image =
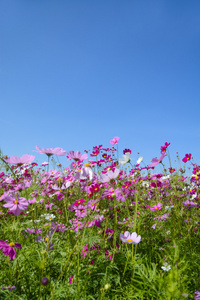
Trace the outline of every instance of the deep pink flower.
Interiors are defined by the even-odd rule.
[[[16,216],[20,214],[21,212],[21,210],[26,210],[28,206],[28,202],[25,198],[17,196],[16,197],[15,199],[13,196],[6,196],[4,200],[4,201],[8,203],[5,204],[1,206],[11,209],[9,210],[12,211]]]
[[[160,163],[166,155],[165,152],[162,152],[161,157],[160,155],[159,159],[155,158],[153,158],[151,164],[147,166],[150,167],[154,167]]]
[[[9,255],[10,256],[10,260],[13,260],[16,256],[16,252],[14,248],[13,247],[20,249],[22,248],[20,243],[16,243],[12,242],[9,244],[8,244],[4,241],[0,241],[0,249],[2,249],[2,251],[5,255]]]
[[[132,151],[129,149],[126,149],[124,150],[123,151],[124,156],[128,151],[131,155]]]
[[[67,160],[75,159],[73,160],[78,161],[83,161],[83,160],[88,158],[88,155],[86,154],[82,154],[80,153],[82,152],[78,151],[73,152],[75,151],[69,151],[67,156]]]
[[[74,277],[72,275],[69,279],[69,283],[72,284],[74,281]]]
[[[40,149],[36,144],[36,149],[38,149],[33,151],[43,154],[46,154],[48,156],[56,155],[60,156],[64,156],[66,153],[66,151],[65,151],[61,148],[60,147],[52,148],[43,149],[45,148]]]
[[[27,164],[33,161],[35,157],[35,156],[27,154],[23,154],[25,155],[22,155],[22,157],[14,156],[12,156],[6,159],[4,159],[7,163],[19,165],[18,166],[25,164]]]
[[[187,154],[185,154],[185,157],[181,160],[185,163],[190,160],[191,160],[191,153]]]
[[[165,154],[167,147],[171,144],[166,142],[165,141],[165,145],[163,146],[161,146],[161,153],[163,153],[164,152]]]
[[[115,145],[113,144],[118,144],[118,141],[121,139],[118,137],[114,137],[110,142],[110,144]]]
[[[75,206],[79,206],[81,204],[85,202],[86,201],[82,198],[80,199],[75,201],[74,204]]]

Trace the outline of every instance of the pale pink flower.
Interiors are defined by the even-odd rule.
[[[33,151],[43,154],[46,154],[48,156],[56,155],[60,156],[64,156],[66,153],[66,151],[65,151],[61,148],[60,147],[52,148],[43,149],[45,148],[40,149],[36,144],[36,149],[38,149]]]
[[[23,154],[25,155],[22,155],[22,157],[14,156],[12,156],[6,159],[4,159],[7,163],[19,165],[18,166],[25,164],[27,164],[33,161],[35,157],[35,156],[27,154]]]
[[[126,232],[124,234],[120,233],[120,239],[125,243],[134,244],[134,245],[139,243],[141,241],[141,237],[139,234],[138,237],[136,232],[133,232],[132,234],[128,231],[124,231]]]
[[[164,151],[159,158],[160,159],[154,158],[153,158],[150,165],[147,166],[149,167],[154,167],[160,163],[166,155]]]
[[[116,168],[114,171],[114,172],[110,170],[110,172],[109,170],[106,174],[102,174],[100,180],[101,182],[106,183],[104,182],[108,182],[113,179],[114,179],[119,175],[120,171],[120,170]]]
[[[78,151],[73,152],[75,151],[69,151],[67,156],[67,160],[75,159],[73,160],[78,161],[83,161],[83,160],[88,158],[88,155],[86,154],[82,154],[80,153],[82,152]]]
[[[114,137],[110,142],[110,144],[114,145],[119,143],[117,142],[121,139],[119,137]]]

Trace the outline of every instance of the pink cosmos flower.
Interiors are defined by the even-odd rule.
[[[152,211],[161,210],[162,208],[162,203],[159,202],[159,203],[153,206],[154,207],[149,209]]]
[[[36,149],[38,149],[33,151],[43,154],[46,154],[48,156],[56,155],[60,156],[64,156],[66,153],[66,151],[65,151],[61,148],[60,147],[52,148],[43,149],[45,148],[40,149],[36,144]]]
[[[78,161],[83,161],[83,160],[88,158],[88,155],[86,154],[82,154],[80,153],[82,152],[78,151],[73,152],[75,151],[69,151],[67,156],[67,160],[75,159],[73,160]]]
[[[196,203],[192,202],[194,201],[185,200],[187,201],[183,202],[184,205],[188,207],[192,207],[196,206]]]
[[[100,180],[101,182],[106,183],[104,182],[108,182],[113,179],[114,179],[119,175],[120,171],[119,169],[115,169],[113,173],[113,171],[109,171],[105,174],[102,174]]]
[[[81,251],[81,258],[84,258],[88,255],[86,254],[91,252],[90,251],[88,248],[88,244],[87,244],[85,245],[84,245]]]
[[[5,197],[4,201],[8,203],[5,204],[1,206],[11,209],[9,210],[12,211],[16,216],[20,214],[21,212],[21,210],[26,210],[28,206],[28,202],[25,198],[21,197],[20,198],[18,194],[15,199],[13,196],[9,196]]]
[[[181,160],[185,163],[190,160],[191,160],[191,153],[187,154],[185,154],[185,157]]]
[[[118,137],[114,137],[110,142],[110,144],[115,145],[113,144],[118,144],[118,141],[121,139]]]
[[[10,260],[13,260],[16,256],[16,252],[14,248],[13,247],[20,249],[22,248],[20,243],[16,243],[12,242],[9,244],[8,244],[4,241],[0,241],[0,249],[2,249],[2,251],[5,255],[9,255],[10,256]]]
[[[133,232],[132,234],[128,231],[124,231],[126,232],[124,234],[120,233],[120,239],[125,243],[134,244],[134,245],[139,243],[141,241],[141,237],[139,234],[138,237],[136,232]]]
[[[150,167],[154,167],[160,163],[166,155],[165,152],[162,152],[161,157],[160,155],[159,159],[155,158],[153,158],[151,164],[147,166]]]
[[[22,164],[27,164],[33,161],[35,157],[35,156],[27,154],[23,154],[25,155],[22,155],[22,157],[14,156],[12,156],[6,159],[4,159],[7,163],[19,165],[18,166],[24,165]]]

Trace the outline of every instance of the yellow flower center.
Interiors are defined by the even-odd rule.
[[[45,239],[46,243],[48,240],[47,236]]]
[[[12,241],[9,245],[12,247],[15,245],[14,241],[13,243]]]
[[[15,199],[14,203],[17,204],[20,202],[16,200]]]
[[[127,239],[128,242],[132,242],[132,239]]]
[[[85,163],[84,167],[85,166],[86,167],[90,167],[90,164],[89,163]]]

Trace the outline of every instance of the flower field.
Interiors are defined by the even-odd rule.
[[[132,161],[130,149],[124,149],[122,158],[119,158],[117,148],[120,137],[114,137],[110,142],[110,148],[105,148],[101,145],[93,147],[92,151],[85,151],[84,155],[78,151],[66,151],[59,147],[46,149],[36,146],[37,155],[43,155],[48,161],[39,166],[34,161],[35,155],[25,154],[21,157],[13,156],[9,157],[1,155],[0,186],[0,299],[26,299],[30,300],[41,299],[76,299],[80,300],[99,299],[156,299],[200,299],[200,166],[194,162],[190,153],[179,159],[183,168],[176,169],[170,164],[169,168],[165,167],[164,162],[169,156],[168,150],[170,143],[161,146],[159,158],[153,158],[149,165],[144,165],[142,156]],[[65,167],[60,164],[55,164],[55,156],[65,156],[69,166]],[[193,175],[186,176],[186,169],[189,165]],[[156,173],[158,166],[162,166],[162,173]]]

